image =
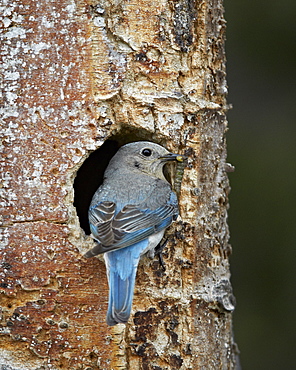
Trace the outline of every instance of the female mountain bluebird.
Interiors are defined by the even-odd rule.
[[[104,252],[109,286],[109,302],[107,316],[107,324],[112,326],[118,323],[126,323],[130,317],[137,266],[141,256],[149,251],[153,255],[155,247],[159,244],[164,234],[165,230],[178,215],[178,204],[176,194],[172,191],[170,183],[164,177],[163,168],[166,163],[172,161],[183,161],[186,157],[171,153],[161,146],[151,142],[141,141],[127,144],[121,147],[111,160],[105,172],[103,182],[94,195],[89,210],[89,220],[92,236],[98,244],[84,255],[88,258]]]

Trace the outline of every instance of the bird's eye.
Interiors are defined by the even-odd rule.
[[[151,156],[152,152],[150,149],[146,148],[142,150],[142,154],[147,157]]]

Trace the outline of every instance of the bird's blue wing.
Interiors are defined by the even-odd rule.
[[[151,235],[156,233],[169,226],[173,219],[177,217],[178,213],[178,207],[177,198],[174,192],[171,191],[169,200],[163,205],[154,210],[146,209],[141,209],[139,205],[127,205],[122,208],[116,214],[116,204],[113,202],[101,202],[90,208],[89,213],[90,227],[93,235],[99,243],[93,249],[86,253],[85,257],[90,257],[102,253],[111,251],[117,249],[123,248],[136,243],[146,238]]]
[[[99,240],[101,244],[107,245],[111,245],[114,241],[114,236],[112,228],[112,222],[114,218],[116,210],[116,206],[114,202],[105,201],[99,203],[94,207],[90,208],[89,213],[89,218],[90,228],[92,233],[95,237],[99,235]]]

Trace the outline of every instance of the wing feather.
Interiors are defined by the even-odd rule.
[[[176,196],[172,191],[169,201],[165,204],[153,210],[149,209],[141,209],[141,205],[133,205],[129,204],[124,206],[116,213],[116,204],[112,202],[103,201],[91,207],[89,211],[89,218],[91,226],[91,230],[94,237],[98,242],[98,245],[88,252],[85,256],[90,257],[94,255],[111,251],[117,249],[123,248],[136,243],[169,226],[172,221],[178,214],[178,209]]]

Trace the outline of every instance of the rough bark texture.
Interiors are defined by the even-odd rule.
[[[228,181],[225,169],[226,93],[224,39],[225,25],[221,0],[194,1],[190,0],[92,0],[2,0],[0,13],[3,84],[2,124],[1,243],[0,295],[1,299],[0,326],[0,369],[207,369],[234,369],[236,361],[236,349],[232,335],[233,298],[229,281],[227,210]],[[76,173],[90,153],[101,146],[109,138],[120,145],[129,141],[147,139],[165,145],[169,149],[189,155],[189,165],[186,169],[180,199],[182,221],[176,222],[169,230],[170,241],[165,253],[166,273],[159,269],[158,262],[144,259],[139,266],[132,315],[128,324],[109,328],[105,323],[108,290],[104,264],[100,259],[86,260],[82,255],[93,243],[81,228],[73,202],[74,196],[73,184]]]

